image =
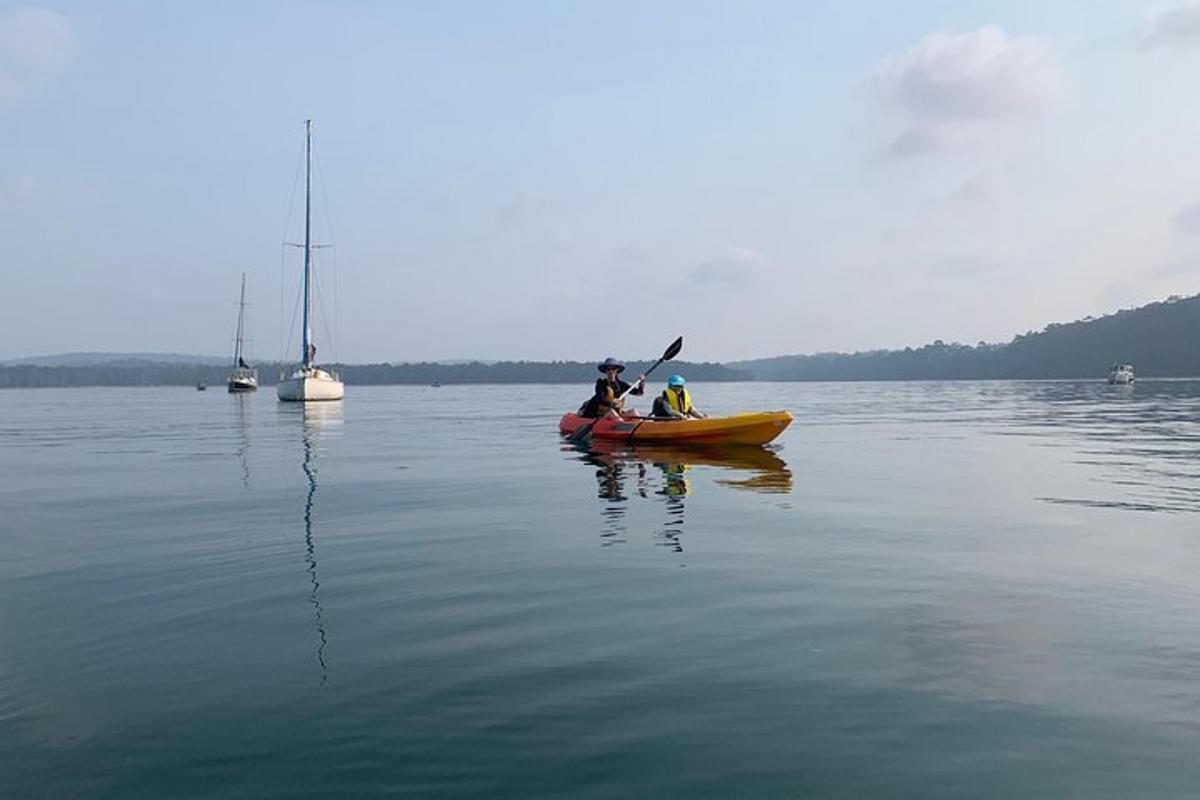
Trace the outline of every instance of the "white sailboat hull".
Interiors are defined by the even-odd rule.
[[[227,388],[230,393],[251,392],[258,390],[258,374],[252,370],[238,369],[229,376],[227,383]]]
[[[333,401],[343,400],[344,395],[344,386],[337,376],[318,369],[299,370],[277,384],[277,394],[280,401],[294,402]]]
[[[1109,373],[1108,382],[1111,385],[1123,385],[1132,384],[1135,380],[1135,375],[1132,365],[1127,364],[1123,365],[1118,364],[1113,366]]]

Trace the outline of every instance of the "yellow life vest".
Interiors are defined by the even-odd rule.
[[[666,405],[671,409],[686,416],[692,409],[690,394],[686,388],[679,394],[674,390],[669,388],[664,390],[663,394]]]
[[[669,497],[681,497],[691,495],[692,491],[691,484],[685,474],[690,468],[689,464],[677,463],[675,464],[659,464],[663,471],[665,480],[664,485],[664,490]]]

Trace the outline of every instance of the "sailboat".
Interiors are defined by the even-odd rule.
[[[242,277],[238,319],[236,333],[233,363],[233,369],[228,379],[227,385],[229,393],[250,392],[258,390],[258,377],[257,372],[247,364],[244,358],[244,331],[245,289],[246,277],[244,272]]]
[[[282,401],[304,402],[313,401],[342,401],[344,394],[344,386],[338,375],[319,368],[314,363],[316,348],[313,342],[311,327],[312,273],[311,210],[311,166],[312,120],[305,120],[305,214],[303,252],[302,346],[300,363],[290,375],[281,375],[277,388],[278,398]]]

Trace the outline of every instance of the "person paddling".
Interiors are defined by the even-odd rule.
[[[627,392],[634,395],[644,394],[645,376],[641,374],[636,385],[632,385],[620,379],[619,374],[625,369],[625,365],[618,359],[610,356],[596,366],[604,376],[596,381],[594,395],[580,407],[579,416],[591,418],[610,417],[620,420],[623,407],[622,395]]]
[[[686,380],[682,375],[674,374],[668,380],[667,388],[655,399],[651,416],[680,419],[687,418],[704,418],[708,416],[695,408],[692,404],[690,394],[686,388]]]

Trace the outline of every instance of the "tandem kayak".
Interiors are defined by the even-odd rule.
[[[597,422],[591,430],[591,436],[598,440],[621,440],[633,442],[685,445],[763,445],[775,439],[792,422],[793,416],[786,411],[745,413],[722,417],[711,417],[700,419],[663,419],[632,417],[623,420],[603,419]],[[567,412],[560,421],[559,429],[562,434],[570,434],[595,420]]]

